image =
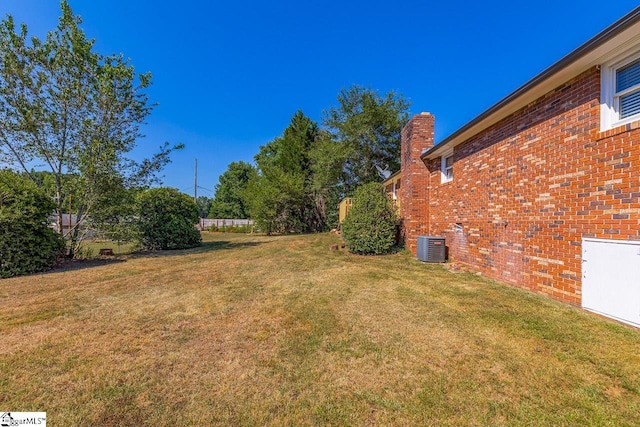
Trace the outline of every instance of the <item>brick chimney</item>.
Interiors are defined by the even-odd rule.
[[[400,190],[401,214],[403,221],[403,233],[405,241],[405,247],[416,255],[416,247],[417,235],[428,235],[429,197],[429,181],[430,173],[420,158],[422,152],[434,146],[434,116],[429,113],[424,112],[413,117],[404,127],[401,134],[401,186]]]

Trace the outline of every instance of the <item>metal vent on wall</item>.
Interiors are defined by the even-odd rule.
[[[420,261],[427,262],[435,262],[433,263],[445,262],[446,254],[445,237],[429,236],[417,236],[417,257]]]

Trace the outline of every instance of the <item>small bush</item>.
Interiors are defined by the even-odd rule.
[[[377,183],[369,183],[358,188],[352,199],[352,208],[342,224],[341,232],[347,248],[354,253],[368,255],[375,255],[388,253],[392,251],[396,243],[396,231],[398,220],[395,207],[385,194],[381,185]]]
[[[184,249],[199,246],[201,242],[201,233],[194,227],[199,221],[198,209],[192,198],[172,188],[154,188],[141,193],[137,199],[141,245],[146,249],[159,250]]]
[[[0,172],[0,277],[4,278],[35,273],[47,270],[54,266],[58,257],[62,254],[64,243],[58,233],[51,229],[49,225],[49,216],[55,208],[53,201],[31,181],[13,172],[5,170]]]

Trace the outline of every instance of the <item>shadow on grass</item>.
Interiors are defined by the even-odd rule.
[[[250,241],[246,242],[214,241],[212,242],[204,242],[199,246],[194,248],[175,250],[142,251],[140,251],[130,255],[137,258],[140,257],[161,257],[176,256],[190,254],[200,254],[223,250],[230,250],[251,247],[255,247],[269,242]]]
[[[106,257],[86,259],[80,259],[66,260],[51,270],[44,272],[40,274],[47,274],[84,269],[109,265],[124,263],[130,258],[148,258],[178,256],[182,255],[207,253],[222,250],[230,250],[248,247],[255,247],[269,242],[261,242],[255,241],[243,242],[215,241],[213,242],[204,242],[199,246],[195,248],[176,250],[142,251],[134,252],[130,254],[113,257]]]
[[[102,266],[122,263],[126,261],[126,259],[116,257],[112,257],[106,258],[77,259],[66,260],[51,270],[44,272],[45,274],[69,271],[77,270]]]

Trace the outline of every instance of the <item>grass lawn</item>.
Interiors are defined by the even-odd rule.
[[[382,257],[363,257],[327,250],[338,239],[328,234],[274,237],[205,233],[201,249],[137,255],[77,264],[70,270],[0,281],[0,409],[4,411],[46,411],[50,425],[114,426],[119,425],[292,425],[542,425],[640,425],[640,331],[605,320],[559,303],[466,273],[451,273],[439,265],[422,264],[405,253]]]

